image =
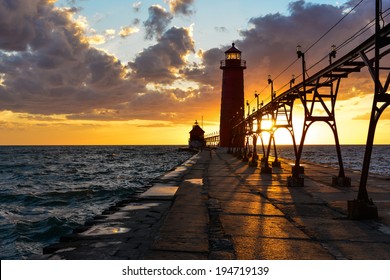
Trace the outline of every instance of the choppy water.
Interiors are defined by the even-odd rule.
[[[40,254],[43,247],[57,242],[60,236],[69,233],[76,227],[84,224],[85,220],[98,214],[116,202],[122,200],[132,194],[135,190],[145,186],[153,180],[187,159],[193,154],[186,152],[179,152],[177,146],[50,146],[10,147],[2,146],[0,150],[0,259],[21,259],[28,258],[35,254]]]

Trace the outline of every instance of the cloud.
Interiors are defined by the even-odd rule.
[[[102,35],[96,34],[88,37],[88,41],[90,44],[99,45],[104,44],[106,41],[106,37]]]
[[[170,127],[177,127],[174,124],[170,123],[151,123],[153,124],[137,125],[137,127],[152,128]]]
[[[214,27],[214,31],[215,29],[218,33],[219,32],[223,33],[228,31],[229,30],[225,27]]]
[[[351,119],[356,120],[369,120],[370,118],[371,113],[369,112],[361,115],[358,115]]]
[[[371,114],[371,112],[366,112],[368,113],[363,113],[365,114],[358,115],[351,119],[356,120],[363,120],[365,121],[370,120]],[[390,112],[386,111],[384,111],[381,115],[380,119],[383,120],[390,120]]]
[[[191,15],[194,13],[193,7],[192,7],[194,0],[169,0],[170,11],[174,14]]]
[[[132,6],[135,12],[139,12],[141,8],[142,4],[139,0],[138,2],[133,3]]]
[[[206,51],[201,51],[197,54],[202,58],[202,64],[198,64],[190,65],[185,69],[183,70],[184,74],[188,79],[204,85],[210,85],[218,89],[221,84],[221,78],[222,74],[219,70],[219,65],[220,61],[224,58],[224,51],[218,48],[214,48]]]
[[[174,17],[162,7],[158,5],[153,5],[148,9],[149,13],[149,17],[144,23],[145,31],[146,33],[145,38],[150,40],[154,38],[155,37],[160,38],[163,33],[166,29]]]
[[[113,39],[115,37],[116,31],[115,29],[107,29],[106,31],[105,29],[104,36],[110,39]]]
[[[35,25],[37,24],[42,24],[42,21],[37,20],[40,8],[45,8],[46,4],[39,0],[24,1],[20,0],[16,0],[14,1],[0,1],[0,49],[8,51],[22,51],[27,49],[28,43],[32,43],[33,39],[37,37]]]
[[[66,3],[67,1],[68,5],[77,5],[75,4],[79,1],[77,0],[67,0]]]
[[[158,43],[144,50],[135,58],[134,62],[128,64],[135,73],[135,77],[144,79],[147,82],[169,84],[174,82],[176,78],[175,73],[186,65],[185,56],[194,51],[194,42],[190,34],[189,29],[172,27],[158,39]]]
[[[32,115],[28,115],[24,117],[19,117],[23,119],[38,121],[41,122],[43,121],[46,122],[53,122],[53,121],[57,122],[64,121],[63,119],[47,116]]]
[[[140,24],[140,19],[136,18],[133,20],[133,25],[137,25],[136,26]]]
[[[124,26],[126,27],[122,27],[119,33],[119,35],[123,38],[125,38],[131,35],[139,32],[140,31],[138,27],[128,26]]]

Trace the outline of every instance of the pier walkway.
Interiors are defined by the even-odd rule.
[[[390,189],[389,178],[378,176],[370,176],[368,187],[370,195],[378,207],[380,220],[355,221],[347,219],[347,200],[355,199],[360,172],[346,172],[352,180],[352,187],[346,188],[330,186],[332,175],[337,175],[337,169],[305,163],[305,187],[287,188],[287,177],[291,175],[291,167],[289,161],[283,160],[281,168],[274,168],[274,174],[260,174],[259,168],[251,167],[221,149],[209,151],[205,150],[156,181],[151,188],[139,196],[130,198],[111,208],[70,235],[63,237],[60,243],[45,248],[42,259],[247,259],[292,260],[311,259],[315,260],[340,259],[383,259],[390,260]]]

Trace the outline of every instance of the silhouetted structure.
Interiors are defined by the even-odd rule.
[[[220,69],[223,69],[221,102],[220,125],[220,147],[227,147],[231,146],[232,136],[232,128],[242,120],[244,116],[244,78],[243,74],[246,67],[246,61],[241,59],[241,51],[238,50],[233,43],[231,48],[225,52],[225,60],[221,61]],[[239,144],[242,141],[238,141]]]
[[[189,133],[190,133],[189,146],[190,149],[202,149],[205,145],[204,137],[205,131],[199,126],[197,121],[196,121],[192,129]]]

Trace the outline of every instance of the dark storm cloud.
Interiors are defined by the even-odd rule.
[[[169,3],[171,12],[175,14],[190,15],[194,13],[192,5],[193,5],[194,0],[170,0]]]
[[[2,0],[0,3],[0,49],[11,51],[17,51],[26,50],[28,45],[37,35],[36,25],[40,24],[42,22],[35,20],[40,12],[39,10],[45,8],[43,1],[37,0],[26,1],[20,0]]]
[[[144,50],[136,57],[135,61],[129,64],[132,70],[134,70],[136,77],[145,79],[145,81],[150,82],[168,84],[172,83],[176,79],[175,72],[186,65],[185,56],[194,51],[194,43],[189,33],[188,29],[172,27],[172,28],[162,35],[162,37],[158,39],[158,43]]]
[[[173,16],[163,8],[161,6],[157,5],[152,5],[154,6],[149,7],[148,12],[149,10],[149,17],[144,23],[146,33],[145,38],[150,40],[154,38],[155,37],[160,38],[163,33],[166,29],[172,20]]]

